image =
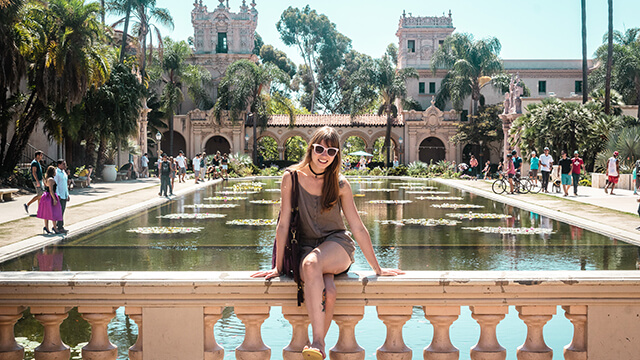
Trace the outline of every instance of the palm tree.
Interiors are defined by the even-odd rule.
[[[51,114],[51,110],[70,112],[73,106],[80,103],[89,88],[103,84],[108,76],[109,69],[106,57],[107,51],[103,41],[104,31],[98,19],[100,12],[100,3],[89,3],[85,4],[84,0],[51,0],[45,5],[30,3],[25,10],[23,21],[24,25],[33,35],[25,46],[29,47],[25,52],[29,69],[28,82],[31,89],[1,167],[0,172],[6,174],[12,171],[17,163],[38,120],[42,118],[45,122],[45,128],[50,130],[49,135],[58,140],[61,136],[60,122],[65,120]]]
[[[588,72],[587,57],[587,43],[586,14],[586,0],[581,0],[581,10],[582,32],[582,84],[583,104],[588,101],[588,85],[587,76]]]
[[[204,88],[211,80],[211,75],[207,70],[196,65],[187,65],[186,60],[191,54],[191,50],[185,41],[175,42],[168,37],[163,41],[167,46],[166,53],[161,62],[162,74],[158,81],[164,84],[161,99],[161,111],[164,112],[166,120],[168,121],[169,135],[169,153],[173,155],[173,117],[184,98],[182,89],[184,84],[187,87],[188,93],[200,109],[209,109],[213,105]]]
[[[354,79],[363,89],[357,90],[363,94],[362,98],[365,102],[370,101],[375,101],[375,97],[367,96],[367,84],[369,84],[369,89],[379,96],[381,103],[378,109],[378,115],[385,114],[387,118],[384,145],[386,152],[386,167],[390,166],[391,140],[391,130],[393,123],[393,119],[397,118],[398,110],[396,103],[397,100],[405,100],[407,92],[406,87],[406,80],[410,78],[418,78],[418,73],[414,68],[396,69],[397,59],[397,48],[394,44],[390,44],[387,48],[384,56],[380,59],[376,59],[372,62],[366,62],[361,71],[356,74]],[[360,113],[362,109],[369,108],[364,104],[352,107],[352,116]]]
[[[118,22],[123,22],[124,24],[121,47],[119,59],[120,63],[124,62],[129,26],[131,11],[136,7],[139,0],[109,0],[106,4],[107,10],[116,14],[117,15],[124,15],[123,20]]]
[[[436,105],[443,107],[446,100],[451,100],[455,109],[461,111],[464,98],[471,96],[473,104],[471,111],[472,117],[477,115],[477,109],[483,77],[490,77],[501,72],[503,68],[502,62],[499,57],[501,45],[497,38],[491,38],[475,41],[471,34],[459,33],[447,37],[442,45],[435,52],[431,60],[431,68],[434,75],[438,69],[448,69],[449,71],[442,80],[441,88],[436,97]]]
[[[613,0],[608,0],[608,44],[606,69],[605,88],[605,107],[604,111],[606,115],[610,114],[610,106],[611,76],[613,56]]]
[[[239,60],[230,65],[227,69],[224,76],[219,85],[219,95],[213,109],[216,117],[220,122],[223,110],[228,110],[232,121],[239,120],[240,115],[243,111],[248,118],[252,116],[253,134],[253,161],[256,162],[257,150],[257,126],[258,122],[264,125],[268,120],[270,106],[266,105],[267,99],[262,96],[264,88],[269,89],[274,82],[288,87],[290,79],[286,73],[273,64],[269,63],[258,65],[248,60]],[[274,92],[270,99],[286,107],[290,107],[279,92]],[[295,118],[292,108],[289,112],[291,123]]]
[[[138,39],[142,46],[141,64],[140,71],[144,79],[146,73],[147,55],[147,40],[149,41],[150,51],[148,56],[150,62],[153,54],[153,44],[154,32],[161,52],[163,47],[162,37],[159,28],[153,23],[156,22],[163,26],[172,30],[174,29],[174,21],[170,14],[168,9],[156,7],[156,0],[136,0],[132,3],[126,2],[121,0],[113,2],[111,7],[115,13],[126,15],[112,25],[117,26],[124,23],[124,27],[128,27],[126,18],[127,6],[131,5],[132,7],[130,16],[132,16],[134,21],[132,28],[132,32],[137,35]]]

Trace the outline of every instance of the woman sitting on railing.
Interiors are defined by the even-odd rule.
[[[333,127],[322,127],[313,135],[303,160],[289,169],[283,176],[281,187],[281,211],[276,233],[276,265],[274,269],[254,273],[252,277],[264,277],[268,279],[280,276],[283,271],[284,250],[288,235],[291,216],[291,204],[293,176],[297,177],[299,219],[300,269],[301,278],[304,283],[304,300],[312,327],[313,337],[311,345],[306,347],[302,352],[305,359],[322,360],[325,356],[325,338],[332,320],[336,296],[336,289],[333,276],[346,273],[354,261],[355,246],[344,225],[341,213],[345,216],[352,232],[366,259],[377,275],[392,276],[404,273],[396,269],[383,269],[379,265],[374,252],[369,233],[362,222],[356,208],[350,184],[340,172],[341,157],[339,136]]]

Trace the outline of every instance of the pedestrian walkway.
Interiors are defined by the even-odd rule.
[[[69,232],[68,236],[73,236],[111,223],[122,217],[172,200],[158,196],[160,182],[158,178],[146,178],[142,179],[105,183],[93,183],[90,188],[75,189],[70,192],[70,199],[65,214],[65,227]],[[4,259],[11,258],[17,253],[23,253],[30,249],[35,249],[63,240],[63,235],[42,235],[43,220],[29,215],[25,212],[23,204],[32,198],[31,194],[16,197],[10,202],[0,203],[0,262]],[[174,195],[179,196],[191,192],[198,188],[212,185],[213,181],[197,184],[190,180],[185,183],[175,182]],[[33,203],[29,209],[32,215],[37,212],[37,203]]]
[[[479,181],[436,179],[436,181],[498,201],[543,215],[608,236],[614,239],[626,241],[640,246],[640,231],[636,229],[640,224],[640,219],[637,213],[638,204],[637,197],[629,190],[615,190],[616,195],[607,195],[602,189],[587,187],[578,187],[578,196],[573,195],[572,187],[568,197],[564,197],[562,193],[550,193],[506,195],[496,195],[491,188],[493,181]]]

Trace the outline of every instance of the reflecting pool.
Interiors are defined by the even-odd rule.
[[[351,178],[356,205],[370,233],[381,266],[417,270],[635,270],[639,248],[589,231],[552,220],[546,217],[426,180],[401,181],[393,179]],[[236,181],[214,185],[126,219],[82,237],[0,264],[1,271],[37,270],[42,271],[141,271],[242,270],[265,269],[270,267],[275,225],[262,221],[256,226],[247,225],[248,219],[273,220],[277,218],[280,198],[278,179],[260,180],[262,185]],[[365,348],[367,359],[375,358],[375,349],[384,342],[385,328],[372,307],[367,307],[364,318],[356,328],[359,344]],[[424,317],[421,308],[415,307],[412,320],[404,326],[405,343],[414,350],[414,359],[422,359],[422,349],[430,342],[433,328]],[[273,308],[271,317],[263,325],[264,342],[272,348],[272,357],[277,360],[290,338],[291,329],[280,313],[280,308]],[[478,341],[479,327],[471,317],[468,308],[463,307],[461,316],[451,327],[452,342],[460,349],[460,359],[469,359],[468,349]],[[507,358],[515,360],[515,349],[524,342],[526,327],[512,307],[507,318],[498,325],[498,338],[507,351]],[[243,326],[229,307],[215,328],[217,341],[227,350],[225,358],[234,358],[233,349],[242,342]],[[562,347],[571,341],[572,327],[560,309],[545,329],[547,344],[554,349],[554,358],[562,359]],[[126,359],[126,348],[135,342],[136,326],[120,310],[110,326],[110,339],[120,347],[120,359]],[[75,312],[69,316],[76,325],[63,330],[63,339],[71,346],[89,339],[88,325]],[[41,336],[40,327],[30,315],[16,325],[16,334],[38,342]],[[371,270],[358,249],[352,271]],[[335,344],[338,334],[335,323],[327,338],[328,349]]]

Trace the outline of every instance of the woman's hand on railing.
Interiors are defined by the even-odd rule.
[[[405,274],[405,272],[399,269],[393,269],[381,268],[379,273],[375,274],[378,276],[395,276]]]
[[[263,271],[259,271],[251,275],[252,278],[256,278],[263,277],[266,279],[269,279],[280,276],[280,272],[276,269],[278,268],[272,268],[274,269]]]

